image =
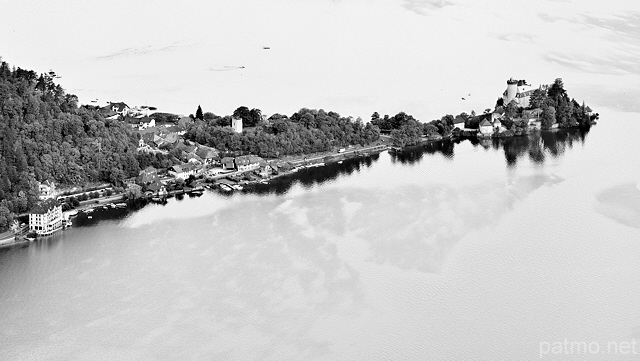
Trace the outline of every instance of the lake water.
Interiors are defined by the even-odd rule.
[[[637,141],[640,125],[635,114],[602,112],[600,124],[587,131],[544,133],[540,136],[473,144],[469,141],[431,145],[398,155],[384,153],[369,159],[348,161],[314,169],[230,197],[211,192],[196,198],[172,199],[165,205],[149,205],[130,214],[119,210],[95,211],[91,220],[79,215],[73,228],[28,246],[0,249],[0,360],[304,360],[637,359],[637,355],[603,354],[608,342],[628,342],[640,337],[640,154]],[[590,342],[600,347],[598,355],[544,353],[547,343],[567,341]]]

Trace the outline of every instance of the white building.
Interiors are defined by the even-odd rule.
[[[232,127],[234,131],[235,132],[240,134],[241,133],[242,133],[243,128],[242,119],[240,118],[233,117],[232,120]]]
[[[138,129],[141,130],[147,129],[151,127],[155,127],[156,124],[155,119],[148,117],[141,117],[143,118],[139,118]]]
[[[464,130],[465,126],[465,122],[464,119],[460,118],[456,118],[455,120],[454,118],[453,125],[454,129],[457,128],[461,130]]]
[[[485,117],[479,124],[479,131],[484,135],[488,135],[493,134],[494,130],[493,124],[488,120]]]
[[[41,203],[29,212],[29,230],[35,232],[39,235],[47,235],[51,234],[62,227],[62,222],[63,218],[61,205],[54,199],[48,199]]]
[[[179,178],[184,180],[188,179],[190,175],[197,175],[197,165],[190,163],[186,163],[188,164],[176,165],[172,166],[169,170],[168,173],[177,179]]]
[[[525,80],[517,80],[510,78],[507,82],[507,89],[503,93],[502,99],[505,106],[514,99],[519,107],[528,107],[531,94],[537,89],[547,90],[548,85],[541,85],[537,88],[535,88],[529,84],[527,84]]]
[[[260,162],[264,162],[261,157],[256,156],[252,155],[247,155],[243,156],[239,156],[235,158],[236,169],[241,172],[253,170],[260,168]]]
[[[47,180],[44,182],[39,184],[39,193],[40,191],[39,198],[42,200],[50,198],[54,198],[56,194],[55,189],[55,184],[51,181]]]

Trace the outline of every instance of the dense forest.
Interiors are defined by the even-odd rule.
[[[229,126],[231,117],[225,117],[217,116],[211,113],[203,113],[202,118],[196,117],[196,121],[189,126],[185,137],[196,142],[214,147],[220,150],[255,154],[263,157],[272,158],[287,155],[297,155],[330,150],[335,147],[340,147],[352,144],[366,145],[379,140],[380,131],[377,126],[370,124],[364,124],[361,119],[354,120],[350,117],[342,117],[337,113],[303,108],[289,117],[275,113],[267,121],[261,120],[261,112],[257,109],[250,110],[246,107],[241,107],[234,112],[234,116],[243,118],[243,125],[248,126],[241,134],[234,132]]]
[[[415,119],[411,115],[401,112],[391,117],[387,115],[380,117],[378,113],[374,112],[371,118],[371,123],[380,128],[381,130],[390,132],[393,144],[400,147],[418,144],[421,140],[423,135],[429,137],[438,136],[448,136],[452,131],[455,117],[451,115],[446,115],[439,119],[434,120],[427,123],[423,123]],[[461,116],[467,116],[464,112]]]
[[[165,162],[167,160],[152,156],[137,153],[138,136],[127,124],[113,120],[105,120],[99,112],[79,106],[76,95],[66,94],[61,85],[54,83],[57,78],[54,72],[38,75],[35,71],[12,67],[0,58],[0,231],[5,230],[16,214],[26,212],[38,202],[38,183],[49,179],[59,185],[81,185],[91,182],[110,182],[116,185],[122,184],[123,179],[137,175],[141,166]]]
[[[546,90],[536,89],[530,97],[530,108],[542,108],[542,127],[548,129],[553,123],[557,123],[560,128],[577,127],[575,126],[586,127],[591,125],[592,121],[598,119],[599,114],[591,114],[592,110],[584,104],[579,104],[575,99],[571,99],[565,89],[561,78],[557,78],[551,86]],[[516,109],[516,117],[523,111],[520,109]]]

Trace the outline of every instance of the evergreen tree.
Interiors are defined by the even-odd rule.
[[[195,115],[195,119],[204,120],[204,117],[202,109],[200,105],[199,104]]]

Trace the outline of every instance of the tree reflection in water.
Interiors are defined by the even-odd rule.
[[[425,154],[441,154],[447,158],[452,158],[454,154],[454,146],[462,142],[469,142],[475,147],[479,146],[488,149],[503,150],[505,157],[508,166],[515,166],[518,160],[528,155],[529,159],[536,163],[543,163],[547,156],[555,157],[564,154],[566,147],[572,148],[575,143],[583,144],[589,131],[589,128],[574,128],[549,131],[535,132],[527,136],[521,136],[506,138],[496,138],[479,140],[475,138],[452,140],[448,139],[405,149],[393,154],[392,161],[407,164],[419,163]]]

